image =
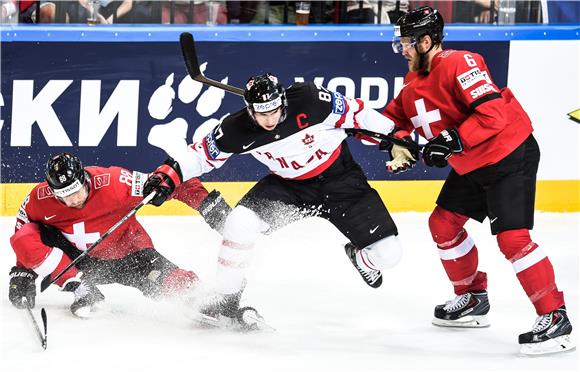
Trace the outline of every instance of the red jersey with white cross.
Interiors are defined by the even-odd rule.
[[[129,171],[119,167],[84,167],[90,176],[89,181],[89,193],[85,206],[81,209],[70,208],[56,198],[46,182],[38,184],[25,199],[18,213],[16,227],[17,231],[23,224],[33,221],[38,222],[57,228],[76,248],[83,251],[88,248],[116,223],[128,213],[143,197],[138,189],[147,178],[147,174]],[[132,216],[90,252],[90,256],[106,259],[115,259],[124,257],[131,253],[147,248],[154,247],[151,239],[139,222]]]
[[[396,127],[404,130],[397,132],[397,137],[403,137],[415,130],[427,140],[432,140],[444,129],[457,128],[464,147],[464,152],[449,157],[449,164],[461,175],[479,168],[496,163],[509,154],[527,138],[533,130],[530,119],[508,87],[500,90],[493,82],[482,55],[468,51],[446,50],[438,53],[433,57],[429,74],[411,72],[407,74],[404,85],[398,96],[388,104],[383,113],[394,122]]]
[[[82,251],[87,249],[143,199],[142,189],[149,174],[134,172],[118,167],[109,168],[89,166],[84,168],[88,173],[89,193],[85,206],[81,209],[70,208],[55,198],[46,181],[34,187],[22,204],[17,214],[16,231],[25,224],[31,222],[39,222],[56,228],[77,248]],[[113,259],[122,258],[134,252],[153,247],[151,238],[133,215],[90,252],[91,256],[104,259]],[[173,197],[196,209],[207,195],[207,191],[196,177],[178,186]]]

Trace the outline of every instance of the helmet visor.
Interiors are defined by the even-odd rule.
[[[51,188],[55,196],[62,198],[69,196],[77,192],[81,189],[83,185],[79,180],[75,180],[72,184],[63,188],[59,189],[55,189]]]
[[[254,112],[261,112],[259,113],[267,112],[271,111],[281,106],[282,104],[282,96],[281,98],[280,96],[275,99],[267,102],[257,103],[253,103],[252,105]]]
[[[399,26],[395,26],[395,31],[392,43],[392,46],[394,53],[401,53],[405,50],[410,48],[414,48],[417,42],[416,38],[409,36],[400,36],[400,30]]]

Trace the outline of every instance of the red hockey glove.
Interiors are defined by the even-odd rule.
[[[150,203],[156,206],[159,206],[165,202],[182,182],[182,176],[179,165],[176,161],[171,158],[168,158],[163,165],[159,166],[149,177],[145,183],[143,191],[145,197],[154,191],[157,193]]]
[[[423,158],[426,165],[431,167],[433,166],[441,168],[448,166],[448,160],[451,155],[455,153],[459,153],[463,151],[463,146],[457,130],[453,128],[443,131],[426,145],[423,150]]]

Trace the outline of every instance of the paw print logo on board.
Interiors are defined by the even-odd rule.
[[[175,83],[175,74],[171,73],[166,79],[163,85],[159,86],[149,99],[148,111],[152,118],[164,121],[168,119],[176,102],[180,102],[187,105],[195,105],[195,111],[201,118],[209,118],[200,124],[194,135],[194,141],[208,132],[214,127],[229,113],[219,119],[211,118],[220,108],[225,96],[225,91],[215,87],[206,87],[201,83],[194,80],[187,74],[177,86],[177,93],[174,87]],[[178,117],[168,122],[153,126],[149,132],[148,139],[149,144],[162,149],[170,155],[177,148],[182,148],[187,145],[188,122],[183,118]],[[207,69],[207,61],[199,67],[202,73]],[[220,81],[225,84],[229,83],[227,75]],[[199,123],[191,123],[197,126]]]

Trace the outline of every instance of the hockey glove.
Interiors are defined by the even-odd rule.
[[[154,191],[157,193],[150,203],[156,206],[159,206],[165,202],[182,182],[182,174],[178,163],[170,157],[153,172],[145,183],[143,191],[145,197]]]
[[[232,209],[223,198],[219,191],[213,189],[202,202],[199,208],[200,213],[208,225],[213,229],[221,233],[222,232],[226,217],[228,216]]]
[[[390,161],[386,162],[386,168],[388,172],[396,174],[397,173],[406,171],[414,167],[419,156],[419,151],[415,150],[411,150],[399,145],[397,145],[387,141],[380,141],[379,150],[384,151],[388,151],[390,156]],[[412,143],[415,143],[410,136],[406,136],[399,139]],[[389,134],[390,137],[395,137],[395,133],[400,129],[396,129]]]
[[[27,307],[34,308],[35,304],[36,289],[35,280],[38,275],[31,270],[14,266],[10,271],[9,278],[10,276],[9,287],[9,299],[14,306],[20,309]],[[25,306],[24,299],[26,299],[26,304]]]
[[[448,160],[451,155],[455,153],[459,153],[463,151],[463,146],[457,130],[453,128],[443,131],[426,145],[423,150],[423,158],[426,165],[431,167],[433,166],[441,168],[448,166]]]

